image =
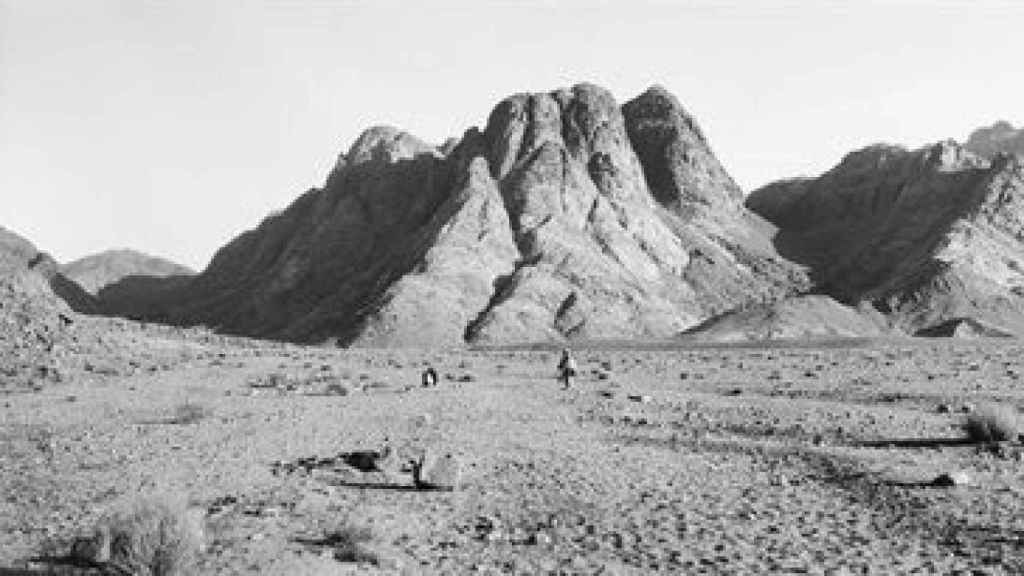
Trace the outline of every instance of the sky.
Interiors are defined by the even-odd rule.
[[[584,81],[603,85],[623,103],[654,83],[666,87],[695,115],[725,168],[748,191],[778,178],[822,173],[853,149],[881,141],[915,147],[947,138],[964,140],[972,130],[1000,119],[1024,125],[1023,3],[1016,0],[770,1],[539,1],[438,0],[420,3],[381,0],[207,1],[0,0],[0,225],[25,236],[63,262],[106,249],[131,247],[202,270],[218,247],[324,180],[336,158],[368,126],[389,123],[435,143],[483,124],[494,105],[510,93],[551,90]]]

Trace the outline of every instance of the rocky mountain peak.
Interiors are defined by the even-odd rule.
[[[346,163],[351,166],[372,162],[377,163],[391,163],[404,159],[411,159],[420,154],[433,154],[437,153],[435,148],[405,131],[391,126],[375,126],[365,130],[354,142],[345,156]]]
[[[985,161],[952,139],[948,139],[937,143],[927,148],[926,157],[926,163],[929,168],[944,172],[951,172],[974,168],[981,168],[987,165]]]
[[[509,96],[494,106],[482,131],[470,127],[457,143],[450,141],[440,150],[399,129],[382,125],[365,130],[340,159],[323,189],[309,190],[285,210],[221,248],[202,275],[165,293],[151,288],[153,316],[181,324],[208,323],[230,332],[300,341],[338,340],[347,344],[435,346],[576,339],[670,336],[710,315],[751,299],[764,300],[792,290],[804,280],[799,268],[783,261],[771,248],[765,223],[742,208],[739,189],[711,153],[696,122],[663,87],[649,90],[629,106],[621,108],[609,91],[590,83],[550,91]]]
[[[676,98],[662,87],[654,86],[623,106],[630,141],[642,161],[647,184],[659,202],[685,215],[690,215],[696,210],[711,208],[733,211],[741,207],[743,199],[742,192],[718,161],[711,150],[703,133],[696,121],[682,106]]]

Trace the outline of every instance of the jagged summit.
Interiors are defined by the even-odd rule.
[[[624,105],[623,112],[627,121],[629,139],[642,161],[646,181],[651,191],[660,202],[683,214],[690,215],[694,210],[706,207],[730,211],[738,210],[742,206],[743,195],[741,190],[718,162],[696,120],[686,111],[675,97],[663,88],[655,86]]]
[[[345,156],[348,165],[357,165],[369,162],[384,163],[391,163],[401,159],[410,159],[420,154],[433,154],[437,149],[405,131],[389,126],[375,126],[365,130],[355,141]]]
[[[433,346],[592,338],[667,337],[710,316],[750,300],[771,300],[807,284],[801,269],[781,259],[770,246],[770,225],[743,208],[739,189],[714,157],[698,124],[665,89],[654,87],[622,108],[608,90],[588,83],[549,92],[511,95],[494,106],[483,129],[469,128],[460,140],[436,148],[395,127],[368,128],[339,159],[323,188],[309,191],[284,210],[220,249],[202,275],[148,303],[145,316],[183,324],[204,323],[230,332],[299,341],[334,339],[351,344]]]

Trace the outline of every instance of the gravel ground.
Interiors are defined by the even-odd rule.
[[[60,384],[0,396],[0,565],[10,573],[76,573],[39,557],[58,557],[112,505],[145,492],[185,495],[205,517],[207,547],[198,569],[200,574],[652,574],[1024,574],[1024,482],[1019,446],[984,447],[963,443],[959,425],[966,411],[990,401],[1021,405],[1022,345],[1011,342],[902,341],[757,347],[699,348],[597,346],[576,351],[583,375],[571,391],[560,390],[553,376],[558,354],[540,349],[443,352],[306,348],[165,333],[144,349],[160,369],[71,371]],[[405,473],[365,474],[328,460],[341,452],[378,447],[387,438],[404,461],[427,449],[454,453],[463,465],[462,487],[453,491],[417,491]],[[364,546],[378,562],[344,562],[331,535],[356,525],[372,534]],[[946,489],[929,485],[939,473],[961,471],[970,476],[969,484]],[[438,388],[419,388],[419,373],[429,363],[442,375]]]

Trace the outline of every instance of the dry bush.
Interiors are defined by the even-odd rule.
[[[166,496],[152,496],[133,501],[115,510],[101,521],[93,538],[97,544],[95,561],[119,572],[136,576],[189,576],[195,573],[195,566],[203,547],[202,515],[190,511],[183,500]]]
[[[966,417],[963,428],[969,439],[975,442],[994,442],[1016,440],[1020,432],[1018,413],[1015,407],[995,405],[981,406]]]
[[[324,535],[319,544],[334,549],[334,559],[341,562],[349,562],[378,564],[380,560],[377,554],[364,546],[374,538],[373,533],[369,528],[354,526],[350,524],[344,524]]]
[[[179,424],[184,425],[197,423],[210,415],[210,412],[208,408],[200,404],[192,402],[186,402],[179,405],[175,408],[173,416],[167,422],[171,424]]]

